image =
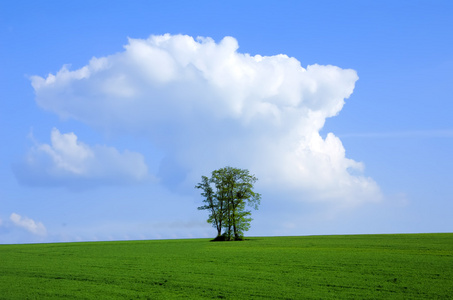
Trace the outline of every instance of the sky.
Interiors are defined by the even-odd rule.
[[[194,186],[215,169],[229,166],[247,169],[259,179],[254,189],[262,195],[260,209],[252,212],[253,221],[248,236],[282,236],[351,234],[453,232],[453,188],[453,98],[453,2],[446,1],[167,1],[159,3],[148,1],[19,1],[0,2],[0,244],[215,237],[216,230],[206,222],[207,212],[197,210],[203,199]]]

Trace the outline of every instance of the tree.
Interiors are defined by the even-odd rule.
[[[257,209],[260,203],[261,195],[253,191],[254,185],[258,179],[247,170],[243,169],[228,167],[230,166],[213,171],[210,178],[202,175],[202,181],[194,187],[202,190],[201,194],[205,199],[202,201],[206,204],[197,208],[201,210],[207,210],[210,212],[207,222],[213,225],[217,230],[217,235],[216,240],[239,240],[243,239],[243,235],[250,227],[250,223],[253,219],[251,217],[251,211],[246,209],[247,206]],[[222,235],[222,228],[224,231]]]
[[[221,234],[223,220],[224,202],[221,197],[218,197],[218,195],[215,195],[212,188],[210,184],[212,181],[205,176],[202,176],[202,182],[194,187],[204,190],[201,194],[206,199],[202,201],[206,203],[206,204],[197,208],[200,210],[209,210],[210,214],[207,221],[213,225],[217,230],[218,236],[222,235]]]

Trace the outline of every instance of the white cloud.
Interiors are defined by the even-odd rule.
[[[53,185],[66,186],[76,188],[82,188],[90,185],[119,184],[139,181],[144,179],[147,174],[147,167],[141,154],[129,151],[125,151],[121,153],[115,148],[101,145],[90,146],[80,142],[74,133],[69,133],[61,134],[58,129],[54,128],[51,133],[51,144],[41,144],[37,143],[29,152],[25,161],[21,164],[15,167],[16,176],[24,183],[32,185]]]
[[[46,79],[35,75],[32,80],[37,102],[40,106],[65,118],[72,118],[86,123],[96,128],[126,134],[139,132],[151,140],[166,156],[162,161],[159,175],[165,184],[192,188],[202,174],[206,174],[215,168],[231,165],[250,169],[264,183],[263,188],[281,192],[283,196],[307,200],[329,200],[344,204],[359,203],[379,199],[379,188],[373,180],[363,175],[363,165],[345,156],[345,150],[339,138],[330,132],[325,139],[318,135],[327,118],[337,115],[344,105],[344,99],[351,95],[358,77],[355,71],[334,66],[309,65],[304,69],[297,59],[283,55],[268,56],[252,55],[238,52],[238,43],[233,37],[226,37],[218,43],[209,38],[193,38],[189,36],[167,34],[162,36],[151,36],[147,39],[130,39],[123,52],[100,58],[94,58],[83,68],[71,72],[65,65],[56,75],[49,74]],[[58,163],[59,169],[74,173],[83,171],[75,161],[84,161],[92,154],[83,147],[75,148],[72,136],[67,136],[66,144],[72,144],[78,155],[65,155],[65,162]]]
[[[33,234],[41,236],[46,236],[47,232],[47,231],[44,225],[40,222],[36,222],[32,219],[25,217],[20,216],[19,214],[13,213],[10,216],[10,218],[11,222],[16,226],[24,229]]]

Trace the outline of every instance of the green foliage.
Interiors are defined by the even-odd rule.
[[[201,210],[208,210],[210,214],[207,221],[217,229],[217,234],[216,241],[225,240],[242,240],[244,232],[249,230],[252,219],[250,210],[246,210],[247,205],[257,210],[260,203],[261,195],[253,191],[254,183],[258,180],[255,176],[250,174],[249,170],[229,167],[225,167],[212,172],[211,178],[202,175],[202,181],[194,187],[202,190],[201,194],[205,199],[202,201],[206,204],[197,208]],[[222,229],[225,231],[222,235]]]
[[[205,239],[145,241],[10,245],[0,245],[0,299],[211,299],[215,298],[238,299],[452,299],[453,292],[453,234],[377,235],[250,238],[240,243],[212,243]]]

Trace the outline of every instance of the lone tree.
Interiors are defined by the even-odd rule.
[[[208,210],[209,214],[207,222],[213,225],[217,231],[217,236],[214,240],[242,240],[244,231],[247,231],[250,227],[251,217],[251,211],[246,209],[247,206],[257,209],[260,203],[261,195],[253,191],[254,183],[258,180],[255,176],[250,174],[249,170],[229,167],[230,166],[213,171],[211,177],[202,176],[202,180],[194,187],[202,190],[201,194],[205,199],[202,201],[206,204],[197,208],[200,210]]]

